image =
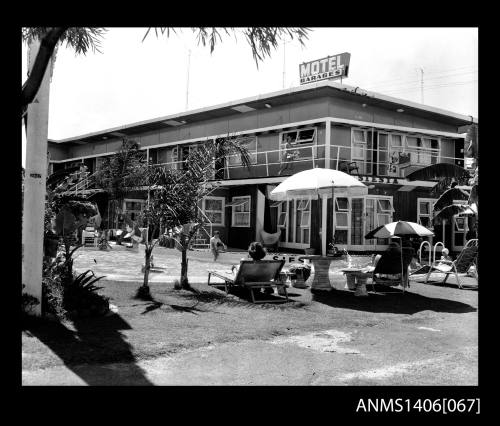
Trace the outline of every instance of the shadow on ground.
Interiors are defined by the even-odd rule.
[[[24,325],[24,330],[30,333],[51,349],[63,362],[71,370],[89,385],[154,385],[147,378],[144,372],[136,363],[136,359],[129,345],[120,331],[132,328],[124,319],[116,314],[107,317],[93,318],[82,318],[73,321],[74,331],[63,323],[55,321],[29,320]],[[118,370],[101,364],[118,362],[128,363],[125,375],[122,369]],[[93,364],[96,368],[88,368],[82,364],[82,359],[87,364]]]
[[[423,311],[428,310],[445,313],[460,313],[477,312],[476,308],[468,304],[456,301],[438,298],[433,298],[420,295],[407,290],[403,295],[403,290],[381,286],[375,286],[375,292],[370,292],[367,297],[358,297],[354,295],[354,292],[338,290],[333,290],[329,292],[317,292],[313,294],[312,300],[332,307],[356,310],[377,313],[413,314]]]
[[[255,290],[254,295],[257,302],[260,300],[271,300],[271,303],[253,303],[248,289],[236,286],[229,287],[229,294],[225,293],[223,286],[219,287],[214,286],[214,290],[208,291],[199,289],[192,293],[178,294],[182,297],[204,303],[213,303],[223,305],[230,307],[238,307],[252,309],[267,309],[275,307],[297,307],[305,305],[292,299],[299,296],[301,294],[288,292],[288,303],[284,296],[280,296],[261,293]]]

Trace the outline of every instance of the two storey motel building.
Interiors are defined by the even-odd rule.
[[[300,252],[311,246],[324,255],[328,244],[334,240],[337,246],[355,252],[384,250],[388,240],[365,240],[364,235],[376,226],[400,219],[414,221],[431,228],[434,197],[431,192],[436,181],[409,181],[406,176],[418,168],[437,163],[452,163],[464,167],[464,140],[466,128],[477,119],[436,108],[391,97],[326,80],[284,90],[60,140],[49,140],[49,174],[83,163],[90,174],[95,172],[104,158],[118,151],[125,137],[135,140],[155,167],[183,168],[185,158],[196,145],[217,137],[240,136],[251,155],[251,169],[243,167],[238,157],[225,159],[223,170],[213,178],[221,183],[217,190],[203,200],[200,208],[207,221],[207,235],[217,229],[229,247],[245,249],[251,241],[261,241],[261,232],[281,233],[279,245],[281,251]],[[356,176],[369,187],[368,195],[354,197],[300,198],[279,202],[270,201],[269,193],[289,175],[315,167],[337,169]],[[466,240],[467,220],[458,216],[443,225],[434,227],[434,242],[441,240],[453,251],[461,250]],[[135,217],[148,202],[145,191],[137,191],[124,200],[123,211]],[[90,198],[96,201],[105,222],[107,218],[108,201],[104,193],[97,193]],[[326,223],[321,223],[321,204],[327,202]],[[113,229],[118,225],[104,224]]]

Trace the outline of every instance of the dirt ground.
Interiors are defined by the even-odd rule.
[[[159,248],[155,253],[155,263],[166,271],[153,275],[151,290],[155,301],[147,302],[134,299],[133,295],[140,282],[141,253],[114,250],[107,252],[83,249],[74,264],[78,270],[93,269],[97,275],[108,275],[107,280],[101,280],[101,293],[111,298],[111,303],[117,307],[117,313],[106,317],[63,323],[39,323],[27,325],[22,333],[22,385],[478,385],[478,290],[459,290],[450,277],[450,285],[442,286],[413,282],[404,295],[397,289],[378,287],[366,297],[355,297],[353,292],[344,289],[345,277],[331,273],[335,289],[325,294],[311,294],[309,289],[289,288],[291,303],[254,305],[242,294],[227,294],[206,285],[207,268],[214,266],[208,252],[190,252],[189,277],[200,294],[172,289],[179,269],[180,254],[172,249]],[[240,259],[244,253],[223,253],[216,269],[225,269]]]

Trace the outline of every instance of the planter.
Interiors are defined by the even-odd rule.
[[[304,248],[305,255],[315,255],[316,251],[316,249],[314,248],[306,248],[305,250]]]

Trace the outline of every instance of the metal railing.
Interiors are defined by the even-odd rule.
[[[405,178],[408,174],[418,169],[440,162],[454,163],[458,161],[464,162],[464,157],[453,157],[445,156],[435,150],[418,150],[414,148],[405,148],[395,152],[405,154],[395,161],[390,159],[390,152],[386,150],[382,151],[371,148],[354,148],[350,146],[340,145],[330,145],[330,168],[340,170],[355,175],[370,175],[385,177]],[[258,161],[250,165],[250,172],[241,164],[235,164],[235,159],[225,161],[224,168],[217,171],[223,172],[223,177],[214,172],[214,180],[227,179],[236,179],[244,177],[254,177],[287,176],[306,169],[317,167],[325,167],[325,160],[326,144],[314,144],[310,145],[262,151],[252,153]],[[187,160],[153,164],[152,167],[165,167],[171,169],[183,169]],[[373,161],[375,151],[377,160],[381,154],[388,158],[384,161]],[[406,162],[399,162],[400,158]]]

